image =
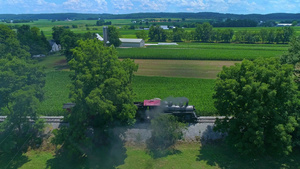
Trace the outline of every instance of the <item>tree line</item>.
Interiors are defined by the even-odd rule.
[[[155,41],[164,42],[168,40],[176,42],[187,41],[210,42],[223,42],[227,43],[231,42],[240,43],[286,43],[290,42],[290,41],[293,36],[295,31],[292,27],[268,28],[262,28],[258,31],[245,30],[241,31],[236,31],[236,33],[233,29],[227,28],[229,29],[213,29],[212,25],[208,23],[204,23],[202,24],[198,24],[194,30],[190,32],[185,31],[183,28],[177,27],[171,31],[165,30],[159,26],[151,26],[149,30],[148,36],[150,41]],[[142,33],[137,33],[137,37],[140,38]]]

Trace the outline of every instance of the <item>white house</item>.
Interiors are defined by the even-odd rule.
[[[121,43],[122,42],[120,46],[121,47],[144,47],[145,45],[145,41],[142,39],[132,39],[120,38]]]
[[[290,23],[281,23],[277,24],[277,27],[283,27],[288,26],[292,26],[292,24]]]
[[[55,44],[57,43],[53,40],[51,40],[49,41],[51,48],[50,52],[56,52],[61,50],[61,45],[59,44]]]
[[[165,30],[168,30],[169,29],[167,25],[161,25],[160,27]]]

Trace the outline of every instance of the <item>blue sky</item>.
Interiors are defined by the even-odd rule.
[[[225,13],[246,14],[255,13],[259,14],[276,13],[300,13],[300,0],[0,0],[0,14],[16,14],[39,13],[67,13],[71,12],[78,13],[101,13],[122,14],[127,13],[150,12],[214,12]]]

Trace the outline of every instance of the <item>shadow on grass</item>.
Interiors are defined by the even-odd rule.
[[[179,150],[174,149],[172,148],[173,149],[161,150],[148,150],[147,153],[148,154],[154,159],[165,157],[171,155],[179,154],[183,153]]]
[[[60,70],[69,69],[69,65],[65,64],[66,65],[58,65],[54,66],[55,71],[56,70]]]
[[[293,151],[295,152],[285,157],[277,157],[263,156],[261,155],[255,158],[249,158],[241,156],[224,143],[222,142],[216,142],[214,143],[206,144],[201,147],[199,151],[200,152],[197,161],[206,161],[208,165],[214,166],[218,166],[219,168],[226,169],[241,169],[239,168],[248,169],[259,168],[268,169],[291,168],[295,169],[300,168],[300,153],[299,149]]]
[[[15,156],[15,154],[11,153],[13,154],[0,154],[0,168],[3,169],[15,169],[19,168],[26,163],[30,161],[27,156],[23,155],[22,156],[20,152],[20,155]]]
[[[126,149],[123,141],[119,138],[114,138],[111,142],[110,144],[94,149],[93,148],[93,152],[88,153],[88,155],[84,157],[75,159],[69,157],[68,152],[61,149],[55,156],[55,158],[47,161],[47,169],[103,169],[112,169],[116,167],[125,163],[125,159],[127,158]]]

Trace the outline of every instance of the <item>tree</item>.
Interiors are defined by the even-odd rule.
[[[276,43],[283,42],[284,44],[284,33],[283,29],[279,28],[276,30],[276,34],[275,41]]]
[[[184,29],[177,27],[173,29],[173,41],[177,42],[181,42],[184,37],[185,33]]]
[[[29,51],[31,55],[43,54],[47,54],[51,49],[51,47],[45,36],[41,30],[40,32],[40,29],[36,27],[31,27],[31,29],[29,25],[21,25],[17,30],[17,35],[19,42],[20,40],[21,45],[27,46],[29,47]]]
[[[270,29],[268,32],[268,34],[267,39],[268,43],[274,43],[276,37],[274,29]]]
[[[292,24],[292,26],[296,26],[298,23],[298,21],[293,21]]]
[[[147,149],[149,149],[151,154],[154,156],[159,156],[167,154],[170,149],[175,144],[177,140],[181,139],[183,135],[182,131],[184,127],[184,123],[182,123],[178,122],[176,117],[172,115],[164,115],[162,114],[151,120],[151,124],[150,128],[152,129],[151,133],[151,137],[147,140]]]
[[[132,60],[127,59],[120,61],[116,55],[117,52],[113,46],[109,47],[105,47],[102,42],[95,39],[85,40],[78,40],[78,46],[71,50],[74,57],[69,61],[70,69],[75,71],[75,74],[71,77],[72,81],[70,97],[72,102],[76,104],[70,115],[64,118],[69,122],[69,128],[63,128],[57,132],[54,141],[57,144],[63,144],[66,149],[74,150],[70,152],[77,152],[77,155],[80,155],[91,152],[95,147],[105,145],[109,143],[109,129],[117,126],[133,124],[136,111],[136,107],[133,103],[133,93],[131,84],[133,76],[133,72],[137,70],[137,64],[136,66]]]
[[[99,26],[103,26],[105,24],[105,20],[101,18],[101,19],[96,22],[96,25]]]
[[[296,38],[293,38],[291,42],[290,43],[290,48],[289,48],[287,53],[283,54],[280,59],[282,64],[292,64],[294,67],[294,73],[297,78],[297,83],[299,83],[300,81],[300,70],[299,66],[300,58],[300,37]]]
[[[109,26],[108,29],[108,37],[109,45],[114,45],[115,47],[119,47],[121,44],[121,42],[119,38],[121,37],[119,31],[115,28],[117,27],[111,26]]]
[[[288,42],[289,42],[294,33],[294,29],[291,27],[283,27],[283,39],[282,37],[283,43]]]
[[[226,30],[222,30],[221,33],[221,39],[225,42],[229,43],[232,38],[234,34],[234,31],[231,29],[224,29]]]
[[[61,36],[65,30],[65,28],[64,27],[60,27],[56,26],[52,28],[53,33],[52,34],[53,39],[57,44],[61,44],[60,39]]]
[[[196,33],[196,37],[195,37],[197,41],[201,41],[200,40],[204,42],[206,42],[210,41],[213,31],[212,28],[213,28],[212,25],[210,25],[207,21],[206,23],[200,24],[198,24],[195,31]]]
[[[141,30],[143,31],[138,31],[135,33],[137,38],[139,38],[145,40],[149,37],[148,36],[145,30]]]
[[[15,32],[13,31],[8,27],[4,25],[0,25],[0,58],[4,58],[9,56],[7,55],[16,56],[20,58],[29,59],[30,57],[30,53],[28,53],[28,47],[24,46],[22,46],[16,37],[17,37]]]
[[[156,26],[151,26],[149,30],[149,34],[148,36],[150,41],[165,42],[167,39],[167,34],[165,30],[159,26],[158,25]]]
[[[216,83],[214,96],[216,108],[221,116],[225,116],[225,120],[216,120],[216,131],[225,132],[228,134],[227,139],[229,144],[236,148],[240,153],[248,155],[257,155],[261,153],[266,153],[283,155],[292,152],[293,143],[292,142],[292,135],[298,125],[296,118],[298,111],[299,104],[297,87],[294,81],[293,70],[292,65],[280,64],[279,60],[275,58],[269,59],[258,59],[254,61],[245,60],[240,64],[229,67],[223,67],[223,69],[218,75],[218,79]]]
[[[214,27],[207,22],[206,22],[202,24],[202,31],[203,31],[201,36],[201,40],[205,42],[209,42],[210,40],[213,28]]]
[[[211,40],[214,42],[219,42],[221,39],[222,32],[219,28],[218,30],[214,30],[212,31]]]
[[[260,36],[262,43],[265,43],[266,39],[267,41],[268,35],[268,30],[266,29],[261,29],[259,35],[260,33]]]
[[[4,27],[0,28],[0,32],[1,36],[0,41],[5,42],[0,45],[5,49],[7,45],[15,44],[15,50],[21,53],[3,53],[0,57],[0,111],[8,116],[5,122],[0,124],[0,141],[1,139],[0,153],[3,152],[8,153],[20,151],[26,151],[28,146],[36,137],[38,132],[38,128],[42,127],[41,123],[36,122],[33,126],[28,117],[33,120],[37,120],[38,118],[36,110],[37,105],[43,98],[43,88],[45,84],[45,76],[44,71],[31,60],[30,59],[30,54],[22,49],[14,35],[12,30],[8,30]],[[10,52],[10,50],[4,50],[4,52]]]
[[[67,61],[69,61],[73,58],[71,50],[72,49],[76,47],[77,43],[78,40],[82,38],[81,37],[79,34],[75,34],[75,33],[68,29],[66,29],[66,31],[65,29],[61,35],[60,34],[60,38],[59,40],[61,44],[62,50],[67,59]]]

